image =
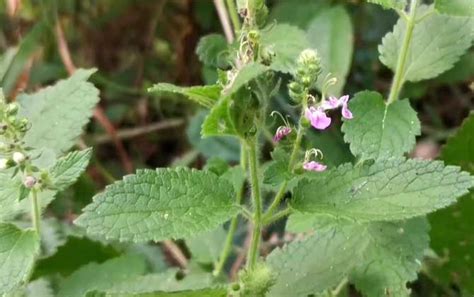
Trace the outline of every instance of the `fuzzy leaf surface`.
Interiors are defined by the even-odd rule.
[[[190,100],[195,102],[209,109],[213,107],[220,97],[221,87],[217,85],[203,86],[182,87],[167,83],[157,83],[147,91],[158,94],[169,93],[178,94],[183,96]]]
[[[92,204],[88,205],[75,223],[86,228],[89,234],[102,236],[108,239],[139,242],[150,241],[157,241],[170,238],[183,238],[212,229],[223,223],[238,212],[238,208],[233,205],[234,193],[233,187],[230,183],[210,172],[199,171],[184,168],[172,169],[140,170],[134,175],[127,176],[122,180],[108,186],[104,192],[95,196]]]
[[[72,152],[65,156],[59,159],[56,163],[50,170],[50,175],[53,184],[58,191],[64,190],[75,182],[88,166],[92,153],[92,149],[87,149],[82,151],[76,151]]]
[[[350,17],[346,10],[341,6],[334,7],[322,10],[311,22],[307,30],[307,34],[311,47],[317,49],[320,56],[323,70],[317,84],[319,89],[321,89],[325,78],[330,72],[332,76],[337,77],[337,83],[329,88],[329,93],[336,96],[341,95],[351,64],[353,51],[353,29]]]
[[[33,267],[34,261],[39,251],[40,246],[38,237],[34,230],[22,230],[11,224],[0,224],[0,294],[7,294],[16,289],[26,281]]]
[[[26,145],[38,149],[48,148],[52,150],[58,155],[66,152],[74,145],[77,139],[82,133],[82,129],[88,122],[93,113],[94,108],[99,100],[99,92],[95,86],[86,80],[96,71],[79,69],[72,76],[65,80],[60,81],[53,86],[45,88],[34,94],[23,94],[18,97],[18,101],[20,105],[19,116],[27,118],[31,124],[31,129],[26,133],[25,138]]]
[[[211,34],[201,38],[196,48],[196,53],[198,56],[200,61],[207,66],[218,67],[225,63],[227,59],[227,52],[229,49],[228,44],[226,40],[223,35],[217,34]]]
[[[311,174],[309,178],[301,180],[295,190],[294,198],[291,202],[292,208],[302,212],[321,214],[327,214],[359,221],[385,221],[400,220],[420,216],[451,205],[460,197],[467,193],[474,184],[474,178],[465,172],[460,172],[460,167],[450,166],[444,166],[443,162],[433,161],[391,159],[370,164],[362,164],[354,168],[350,163],[322,173]]]
[[[384,101],[382,96],[376,92],[365,91],[356,94],[354,98],[350,101],[350,108],[354,116],[352,120],[345,120],[341,130],[345,133],[344,140],[350,144],[351,153],[363,159],[388,159],[394,157],[400,157],[404,154],[412,150],[416,142],[416,136],[421,134],[420,124],[416,113],[410,105],[409,100],[400,100],[388,105]]]
[[[470,0],[435,0],[435,7],[437,11],[443,14],[453,15],[458,16],[474,16],[474,3]]]
[[[405,68],[403,74],[403,79],[414,82],[433,78],[450,69],[471,46],[474,36],[474,18],[449,16],[445,15],[434,14],[425,18],[415,25],[412,38],[408,52]],[[388,67],[394,71],[396,67],[399,54],[406,30],[406,22],[400,17],[393,30],[385,35],[379,48],[380,60]],[[420,16],[427,11],[428,6],[420,6],[418,16]]]
[[[380,222],[360,223],[335,219],[330,216],[326,216],[298,213],[290,216],[287,229],[291,232],[316,232],[317,237],[318,230],[332,227],[338,232],[348,232],[344,230],[352,230],[346,242],[352,242],[355,237],[359,238],[357,244],[352,246],[353,250],[347,249],[341,252],[362,256],[354,261],[358,263],[350,270],[349,279],[364,296],[373,297],[388,296],[410,296],[406,286],[407,282],[415,280],[420,269],[424,250],[429,246],[429,226],[426,219],[420,218],[397,222]]]
[[[390,8],[395,9],[403,9],[406,7],[407,1],[405,0],[368,0],[368,2],[369,2],[380,5],[385,8],[388,9]]]

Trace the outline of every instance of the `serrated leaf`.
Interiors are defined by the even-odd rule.
[[[190,142],[197,151],[207,158],[218,157],[228,161],[235,162],[240,160],[240,145],[237,138],[222,136],[201,138],[201,128],[205,119],[209,112],[203,111],[196,114],[191,120],[187,129],[187,135]]]
[[[5,294],[15,289],[26,282],[34,263],[35,258],[39,252],[39,239],[34,230],[22,230],[11,224],[0,224],[0,294]]]
[[[450,69],[470,47],[474,38],[474,19],[465,17],[455,17],[437,14],[433,14],[425,18],[415,25],[411,42],[409,47],[404,71],[402,74],[404,79],[413,82],[433,78]],[[395,70],[399,54],[406,30],[406,22],[401,17],[392,31],[383,38],[382,43],[379,47],[380,59],[390,69]],[[429,8],[426,6],[420,6],[418,16],[426,13]]]
[[[261,31],[261,46],[270,49],[275,53],[270,68],[275,71],[286,73],[291,73],[295,70],[298,57],[302,51],[310,47],[305,32],[297,27],[286,24],[279,24],[277,25],[273,25]]]
[[[236,74],[235,74],[234,78],[230,80],[228,85],[224,88],[223,93],[226,96],[230,96],[235,93],[241,88],[243,87],[269,70],[269,68],[261,64],[257,63],[249,63],[240,68]]]
[[[270,288],[269,297],[306,297],[312,294],[320,293],[337,285],[350,271],[363,256],[357,253],[361,250],[357,248],[360,237],[351,235],[353,230],[348,229],[338,230],[331,226],[327,228],[319,229],[317,234],[312,235],[300,241],[295,241],[275,250],[267,257],[267,261],[275,278],[275,284]]]
[[[206,36],[205,36],[200,39],[196,48],[196,53],[198,56],[200,61],[207,66],[217,67],[221,67],[227,64],[229,47],[227,42],[223,35],[217,34],[211,34]]]
[[[337,220],[332,217],[298,213],[290,216],[288,224],[288,230],[294,232],[308,232],[316,231],[316,237],[320,229],[334,228],[336,232],[344,231],[349,234],[348,243],[355,237],[360,238],[356,244],[341,252],[363,256],[351,260],[356,262],[349,274],[349,279],[364,296],[372,297],[389,296],[410,296],[406,286],[407,282],[415,280],[420,269],[424,250],[428,248],[429,240],[427,219],[419,218],[401,222],[374,222],[361,224],[342,220]],[[344,230],[352,230],[351,233]]]
[[[458,16],[474,16],[474,3],[470,0],[435,0],[435,7],[437,11],[443,14],[453,15]]]
[[[448,206],[454,203],[456,199],[467,193],[474,184],[474,179],[468,174],[460,171],[460,167],[446,166],[438,161],[405,160],[392,159],[377,162],[372,165],[363,164],[354,168],[351,164],[346,164],[323,173],[313,174],[308,178],[299,182],[290,205],[296,210],[309,213],[327,214],[359,221],[383,221],[400,220],[423,215]]]
[[[369,2],[380,5],[383,7],[388,9],[389,8],[403,10],[406,6],[406,0],[366,0]]]
[[[160,94],[165,93],[169,93],[178,94],[184,96],[188,99],[193,101],[207,108],[211,108],[215,105],[219,98],[221,93],[222,88],[218,85],[200,86],[182,87],[167,83],[159,83],[148,89],[149,92]]]
[[[317,85],[320,90],[323,86],[325,77],[330,73],[332,76],[337,78],[337,83],[329,88],[329,93],[337,96],[341,95],[351,64],[353,51],[353,29],[350,17],[346,10],[341,5],[323,10],[316,15],[309,25],[307,32],[307,36],[311,47],[316,49],[321,58],[322,68],[323,72],[319,76],[323,79],[319,79]]]
[[[448,286],[455,284],[472,294],[474,293],[474,281],[472,276],[474,275],[474,234],[471,229],[474,225],[474,195],[471,193],[461,198],[457,204],[432,214],[429,217],[432,228],[430,233],[432,240],[432,247],[437,254],[444,260],[439,267],[433,267],[432,270],[437,280]],[[460,166],[469,172],[474,173],[474,113],[467,118],[455,136],[449,139],[441,153],[441,157],[446,163]]]
[[[69,150],[75,143],[78,137],[81,135],[83,127],[88,123],[94,108],[99,100],[99,91],[90,83],[86,80],[96,71],[79,69],[70,78],[60,81],[56,85],[45,88],[34,94],[23,94],[18,97],[18,101],[20,105],[19,116],[27,118],[31,124],[31,128],[26,134],[24,138],[26,145],[38,149],[47,148],[52,150],[59,155]]]
[[[217,262],[225,243],[226,237],[226,232],[220,225],[218,228],[209,232],[196,236],[189,238],[186,242],[190,250],[193,260],[199,263],[203,263],[210,264]]]
[[[183,238],[213,229],[232,217],[238,212],[238,208],[233,205],[234,197],[234,190],[230,183],[212,173],[187,169],[187,168],[172,169],[140,170],[134,175],[126,176],[123,180],[108,186],[104,192],[95,196],[93,203],[86,207],[82,215],[77,219],[76,224],[85,228],[89,234],[103,236],[108,239],[117,239],[121,241],[129,241],[140,242],[153,240],[157,241],[170,238]]]
[[[51,181],[56,189],[59,191],[63,191],[64,190],[74,183],[85,170],[87,167],[92,154],[92,149],[88,149],[81,151],[76,151],[72,152],[65,156],[59,159],[49,170]]]
[[[341,130],[345,133],[344,140],[350,144],[351,153],[363,159],[387,159],[395,157],[399,157],[412,150],[416,142],[416,136],[420,135],[420,123],[415,112],[410,105],[409,100],[401,100],[387,105],[380,94],[376,92],[365,91],[356,94],[350,102],[349,106],[354,116],[352,120],[345,120]]]
[[[58,297],[82,297],[88,292],[96,290],[106,290],[131,278],[141,275],[145,272],[146,268],[145,264],[142,258],[134,256],[124,256],[109,260],[101,264],[92,263],[82,267],[73,273],[61,283],[58,294]]]

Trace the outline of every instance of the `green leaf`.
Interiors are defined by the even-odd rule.
[[[0,58],[0,82],[2,81],[10,66],[17,52],[17,48],[8,48],[3,54]]]
[[[191,120],[187,129],[187,135],[190,142],[194,148],[206,158],[218,157],[231,162],[235,162],[240,160],[240,145],[237,138],[224,136],[212,137],[211,136],[204,138],[201,137],[201,127],[208,114],[208,111],[200,111]]]
[[[76,151],[72,152],[65,156],[61,158],[53,165],[49,171],[51,180],[54,186],[59,192],[64,190],[74,183],[85,170],[87,167],[92,154],[92,149],[87,149],[82,151]]]
[[[429,241],[427,220],[423,218],[418,218],[402,222],[374,222],[362,224],[336,219],[326,216],[296,213],[289,218],[288,227],[289,232],[311,232],[316,231],[316,237],[320,229],[334,228],[335,235],[341,232],[349,235],[347,242],[359,239],[351,248],[346,248],[342,253],[354,254],[354,257],[361,256],[349,262],[349,266],[356,262],[351,270],[349,277],[350,281],[355,284],[358,290],[362,292],[364,296],[372,297],[389,296],[410,296],[406,287],[407,282],[415,280],[420,269],[424,250],[428,248]],[[339,254],[334,254],[335,259],[339,258]]]
[[[369,2],[374,3],[380,5],[388,10],[389,8],[402,10],[406,7],[406,0],[366,0]]]
[[[178,94],[184,96],[188,99],[197,103],[207,108],[211,108],[215,105],[219,98],[222,90],[219,85],[202,86],[182,87],[177,86],[167,83],[159,83],[148,89],[148,92],[159,94],[168,93]]]
[[[240,166],[234,166],[225,172],[221,177],[222,178],[230,182],[233,186],[235,193],[239,193],[240,192],[246,180],[246,173],[244,169]]]
[[[294,177],[294,174],[290,171],[288,166],[290,159],[290,155],[279,145],[272,153],[272,160],[267,168],[265,169],[264,174],[263,183],[275,186],[279,185],[285,181],[288,181]]]
[[[117,293],[105,293],[95,292],[87,295],[86,297],[205,297],[227,297],[227,290],[222,288],[217,288],[215,289],[206,289],[191,291],[184,291],[167,293],[165,292],[145,293],[133,294],[123,293],[125,294]]]
[[[323,72],[321,74],[317,84],[320,91],[324,83],[324,79],[330,72],[332,76],[337,77],[337,83],[329,88],[329,93],[337,96],[341,95],[351,64],[353,51],[353,29],[350,17],[343,6],[336,6],[322,11],[312,20],[308,28],[307,33],[308,38],[311,47],[316,49],[321,58]]]
[[[170,238],[183,238],[210,230],[225,222],[237,213],[238,208],[233,205],[234,197],[234,190],[230,183],[212,173],[181,168],[174,169],[140,170],[134,175],[126,176],[123,180],[108,186],[104,192],[95,196],[93,203],[86,207],[83,214],[75,221],[78,225],[86,228],[89,234],[103,236],[108,239],[117,239],[121,241],[129,241],[140,242],[153,240],[157,241]]]
[[[226,233],[224,229],[220,226],[216,229],[205,233],[198,236],[195,236],[187,240],[186,241],[191,253],[193,260],[202,263],[214,263],[218,260],[226,239]]]
[[[81,135],[83,126],[87,124],[99,99],[99,92],[92,84],[86,81],[95,70],[87,70],[79,69],[70,78],[60,81],[54,86],[43,89],[36,93],[32,94],[23,94],[18,97],[18,101],[20,105],[19,115],[28,119],[31,124],[31,129],[26,133],[25,138],[26,145],[37,149],[48,148],[52,150],[59,155],[69,150],[75,143],[78,137]]]
[[[305,29],[309,23],[315,16],[318,13],[323,10],[324,6],[328,5],[328,1],[324,0],[318,1],[316,2],[312,0],[299,0],[296,2],[293,0],[280,0],[274,4],[271,10],[271,14],[269,20],[273,21],[275,19],[279,24],[286,23],[292,25],[297,26],[302,29]],[[294,16],[298,16],[297,18]]]
[[[227,42],[225,38],[220,34],[211,34],[201,38],[196,48],[196,53],[198,56],[200,61],[207,66],[218,67],[225,66],[228,62],[228,55],[229,47]]]
[[[240,68],[233,78],[229,81],[228,85],[224,88],[223,92],[226,96],[230,96],[249,83],[253,80],[257,78],[268,70],[268,67],[258,63],[252,63],[244,65],[242,68]]]
[[[129,279],[144,274],[146,267],[142,258],[134,256],[123,256],[121,257],[112,259],[100,264],[92,263],[84,266],[73,273],[61,283],[57,297],[82,297],[88,292],[96,290],[106,290]]]
[[[55,295],[53,290],[49,281],[45,279],[37,279],[29,283],[25,291],[25,297],[54,297]]]
[[[440,161],[402,160],[393,159],[377,162],[372,165],[364,164],[354,167],[349,163],[323,173],[315,173],[300,182],[295,190],[294,197],[290,204],[293,208],[302,212],[325,214],[361,221],[383,221],[400,220],[423,215],[448,206],[454,203],[456,199],[467,193],[474,184],[474,179],[465,172],[461,172],[459,167],[445,166]]]
[[[31,230],[22,230],[11,224],[0,224],[0,294],[6,294],[22,285],[27,279],[33,267],[34,261],[39,252],[39,239],[35,232]]]
[[[352,230],[348,229],[339,230],[331,226],[331,227],[319,229],[317,233],[300,241],[295,241],[273,251],[267,258],[267,262],[276,278],[275,284],[270,290],[268,297],[306,297],[312,294],[320,293],[325,290],[335,287],[350,271],[361,257],[359,253],[360,249],[357,246],[360,240],[360,236],[353,236]]]
[[[416,136],[420,134],[420,123],[415,112],[410,105],[409,100],[400,100],[388,105],[384,101],[381,95],[376,92],[365,91],[356,94],[350,102],[349,106],[354,116],[352,120],[345,120],[341,130],[345,133],[344,140],[350,144],[351,153],[363,159],[387,159],[395,157],[399,157],[412,150],[416,142]]]
[[[472,112],[468,118],[464,122],[459,130],[454,137],[450,138],[447,143],[443,148],[441,155],[441,159],[447,162],[445,163],[459,166],[465,170],[474,173],[474,112]]]
[[[439,266],[434,266],[432,269],[437,280],[448,286],[455,284],[465,290],[470,294],[474,294],[474,280],[472,277],[474,274],[474,234],[471,227],[474,226],[474,195],[472,193],[461,198],[457,204],[432,214],[429,217],[432,228],[430,233],[432,240],[432,247],[437,254],[443,259]],[[469,172],[474,173],[474,114],[472,113],[465,121],[455,136],[449,139],[442,151],[441,157],[446,163],[460,166]]]
[[[230,117],[229,110],[231,103],[230,97],[223,97],[217,103],[211,110],[209,114],[205,119],[202,125],[201,135],[204,137],[212,136],[216,136],[229,135],[233,136],[238,135],[233,124]]]
[[[474,6],[472,0],[435,0],[435,7],[437,11],[443,14],[453,15],[458,16],[474,16]]]
[[[273,25],[261,31],[261,47],[270,49],[275,53],[270,68],[275,71],[286,73],[290,73],[295,70],[298,57],[303,50],[311,47],[306,37],[306,33],[297,27],[286,24],[279,24],[277,25]]]
[[[474,18],[456,17],[434,14],[425,18],[415,25],[411,42],[408,51],[406,63],[403,74],[404,79],[413,82],[433,78],[450,69],[470,47],[474,38],[474,30],[471,29],[474,25]],[[379,47],[380,59],[385,65],[394,71],[396,67],[397,61],[405,33],[406,29],[406,22],[401,17],[392,31],[383,38],[382,43]],[[418,16],[426,13],[429,8],[426,6],[420,6]]]

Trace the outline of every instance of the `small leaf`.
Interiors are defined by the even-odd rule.
[[[448,206],[454,203],[456,199],[467,193],[474,184],[474,179],[465,172],[460,172],[459,167],[449,166],[444,166],[442,162],[436,161],[408,160],[392,160],[378,161],[372,165],[363,164],[357,167],[347,164],[323,173],[307,175],[311,177],[301,181],[295,190],[294,197],[290,204],[293,208],[302,212],[324,214],[361,221],[381,221],[400,220],[423,215]]]
[[[222,67],[228,64],[228,54],[229,48],[228,44],[226,40],[223,35],[217,34],[211,34],[201,38],[196,48],[196,53],[198,56],[200,61],[207,66],[218,67]]]
[[[217,85],[204,86],[182,87],[177,86],[167,83],[159,83],[148,89],[148,92],[159,94],[166,93],[171,93],[178,94],[184,96],[188,99],[193,101],[207,108],[211,108],[215,105],[219,98],[221,93],[221,87]]]
[[[27,279],[33,267],[34,261],[39,252],[39,239],[35,232],[31,230],[22,230],[11,224],[0,224],[0,294],[7,294],[27,281]]]
[[[311,47],[306,37],[305,32],[297,27],[286,24],[277,24],[279,25],[274,25],[262,30],[261,43],[262,47],[271,49],[276,54],[270,66],[272,70],[285,73],[290,73],[295,70],[298,57],[302,51]]]
[[[141,275],[145,272],[146,268],[145,264],[142,258],[134,256],[123,256],[109,260],[101,264],[92,263],[82,267],[73,273],[61,283],[58,294],[58,297],[82,297],[88,292],[96,290],[106,290],[131,278]]]
[[[453,15],[458,16],[474,16],[474,5],[472,0],[435,0],[435,7],[437,11],[443,14]]]
[[[19,201],[23,201],[22,200],[27,198],[30,193],[30,189],[25,187],[22,183],[20,186],[19,194],[20,193],[19,197]]]
[[[230,97],[222,97],[211,110],[205,119],[202,125],[201,136],[202,134],[203,138],[210,136],[218,136],[227,135],[234,136],[238,134],[230,118],[229,109],[231,102]]]
[[[93,203],[86,207],[83,214],[75,222],[86,229],[90,235],[101,235],[108,239],[117,239],[121,241],[129,241],[140,242],[153,240],[157,241],[170,238],[183,238],[210,230],[225,222],[237,213],[238,208],[233,205],[234,197],[234,190],[230,183],[212,173],[181,168],[175,169],[140,170],[134,175],[126,176],[123,180],[108,186],[104,192],[95,196]]]
[[[49,170],[51,180],[54,186],[59,192],[64,190],[74,183],[85,170],[89,163],[92,153],[92,149],[87,149],[82,151],[75,151],[70,153],[64,157],[60,158]]]
[[[280,146],[275,149],[272,153],[272,157],[273,161],[272,160],[266,169],[265,168],[263,182],[267,184],[275,186],[279,185],[285,181],[288,181],[294,177],[293,173],[289,169],[289,165],[290,157],[288,153]]]
[[[45,88],[34,94],[23,94],[18,97],[18,101],[20,105],[19,115],[28,119],[31,124],[31,129],[26,133],[25,138],[26,145],[38,149],[47,148],[52,150],[57,154],[61,154],[69,150],[75,143],[78,137],[81,135],[83,126],[87,124],[99,99],[99,91],[90,83],[86,81],[96,70],[88,70],[78,69],[70,78],[61,81],[51,87]]]
[[[470,47],[474,38],[474,18],[448,16],[444,15],[433,14],[425,18],[415,25],[412,38],[408,52],[406,63],[403,74],[404,79],[413,82],[433,78],[450,69]],[[403,18],[400,18],[392,32],[387,33],[383,39],[382,43],[379,47],[380,59],[385,65],[394,71],[396,67],[399,54],[406,30],[406,23]],[[419,6],[418,16],[425,14],[432,7],[424,6]]]
[[[344,87],[347,75],[351,65],[353,50],[353,29],[350,17],[346,10],[341,6],[337,6],[320,11],[311,22],[308,28],[307,33],[308,38],[311,47],[316,49],[321,58],[322,67],[323,71],[317,84],[320,91],[324,83],[324,78],[330,73],[332,76],[337,78],[337,83],[329,88],[329,93],[336,96],[340,96]]]
[[[443,148],[441,155],[441,159],[447,163],[459,166],[465,170],[474,173],[474,112],[472,112],[468,118],[464,122],[459,130],[454,137],[450,138],[447,143]]]
[[[257,78],[268,70],[268,67],[258,63],[251,63],[246,65],[239,69],[234,78],[230,80],[228,85],[224,88],[223,92],[226,96],[230,96],[249,83],[253,80]]]
[[[356,94],[350,102],[349,106],[354,116],[353,120],[345,120],[341,130],[345,133],[344,140],[350,144],[351,153],[363,159],[388,159],[394,157],[400,157],[404,154],[412,150],[416,142],[416,136],[421,134],[420,123],[415,112],[410,105],[408,100],[401,100],[388,105],[384,102],[382,96],[376,92],[365,91]]]
[[[374,3],[380,5],[388,10],[389,8],[402,10],[406,7],[406,0],[366,0],[369,2]]]
[[[193,260],[199,263],[209,264],[216,263],[224,246],[226,238],[226,233],[224,229],[220,226],[216,229],[205,233],[198,236],[195,236],[185,241],[186,242],[190,250]]]

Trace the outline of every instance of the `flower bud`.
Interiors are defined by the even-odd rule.
[[[33,188],[36,184],[37,183],[37,179],[35,177],[31,176],[26,176],[23,182],[24,186],[29,189]]]
[[[298,59],[298,63],[302,65],[306,65],[307,66],[312,65],[316,65],[320,63],[320,60],[316,51],[312,49],[304,49],[306,50],[302,51]]]
[[[9,168],[9,160],[4,158],[0,159],[0,170],[4,170],[8,168]]]
[[[25,155],[23,153],[19,152],[14,152],[13,155],[13,161],[17,164],[18,164],[22,163],[25,159]]]
[[[15,116],[17,114],[18,110],[19,109],[17,104],[15,103],[10,103],[9,105],[8,103],[6,110],[7,114],[11,116]]]

